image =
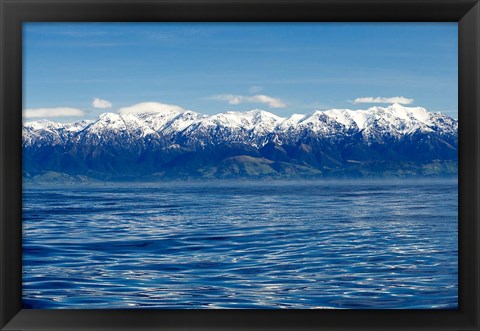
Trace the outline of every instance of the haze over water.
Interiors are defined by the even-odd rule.
[[[456,180],[442,180],[314,181],[215,181],[144,184],[121,183],[117,184],[44,186],[23,185],[23,308],[363,308],[458,308],[458,231],[458,186]]]

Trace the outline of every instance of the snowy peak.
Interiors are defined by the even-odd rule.
[[[78,141],[93,138],[95,142],[118,140],[118,136],[125,136],[131,139],[145,139],[145,137],[171,140],[178,139],[191,142],[202,139],[211,144],[217,141],[233,141],[246,143],[256,147],[268,143],[267,136],[274,136],[277,143],[283,143],[277,139],[282,136],[287,140],[298,139],[306,134],[320,137],[345,136],[361,133],[366,140],[376,139],[380,136],[388,136],[399,137],[417,132],[447,134],[456,134],[458,127],[457,121],[441,113],[432,113],[421,107],[407,107],[397,104],[386,107],[372,107],[365,110],[333,109],[322,111],[316,110],[306,115],[296,114],[286,118],[258,109],[242,112],[231,111],[210,116],[183,109],[163,109],[157,112],[149,111],[142,112],[108,113],[101,114],[97,120],[65,124],[44,120],[25,123],[23,129],[24,143],[29,144],[40,142],[51,144],[62,144],[69,140],[72,135],[79,135]]]
[[[281,117],[280,117],[272,113],[262,110],[258,109],[254,109],[243,113],[248,116],[251,116],[252,119],[252,123],[257,123],[261,121],[272,122],[280,122],[286,119]]]
[[[24,123],[23,127],[27,129],[40,130],[57,129],[63,126],[63,124],[47,120],[43,120],[33,121]]]
[[[98,120],[93,123],[92,123],[90,127],[106,128],[121,129],[125,128],[125,122],[122,117],[118,114],[114,113],[104,113],[99,116]]]
[[[359,131],[363,131],[367,135],[372,132],[389,132],[394,135],[402,135],[412,133],[417,131],[424,132],[441,131],[443,130],[451,133],[456,131],[458,127],[457,121],[447,116],[440,113],[430,113],[425,108],[419,107],[406,107],[398,104],[394,104],[387,107],[372,107],[366,110],[334,109],[325,111],[325,114],[348,128],[356,127]]]

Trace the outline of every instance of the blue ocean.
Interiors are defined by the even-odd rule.
[[[25,183],[23,192],[23,308],[111,309],[116,308],[219,308],[434,309],[458,309],[458,186],[456,180],[412,180],[306,181],[206,181],[139,184],[139,183],[45,185]]]

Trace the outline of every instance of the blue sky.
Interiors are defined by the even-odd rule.
[[[96,117],[103,112],[117,112],[122,108],[145,102],[156,102],[208,114],[213,114],[231,110],[242,111],[258,108],[266,110],[281,116],[334,108],[364,109],[375,105],[384,106],[396,101],[411,106],[422,106],[431,111],[441,111],[457,119],[458,93],[457,24],[452,23],[24,23],[24,116],[29,120],[45,118],[62,122]]]

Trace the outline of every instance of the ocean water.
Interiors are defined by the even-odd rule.
[[[24,185],[23,198],[23,304],[25,308],[278,308],[425,309],[429,308],[454,309],[458,307],[457,239],[457,182],[453,180],[387,180],[383,181],[241,182],[237,181],[185,182],[147,184],[124,184],[44,186]]]

